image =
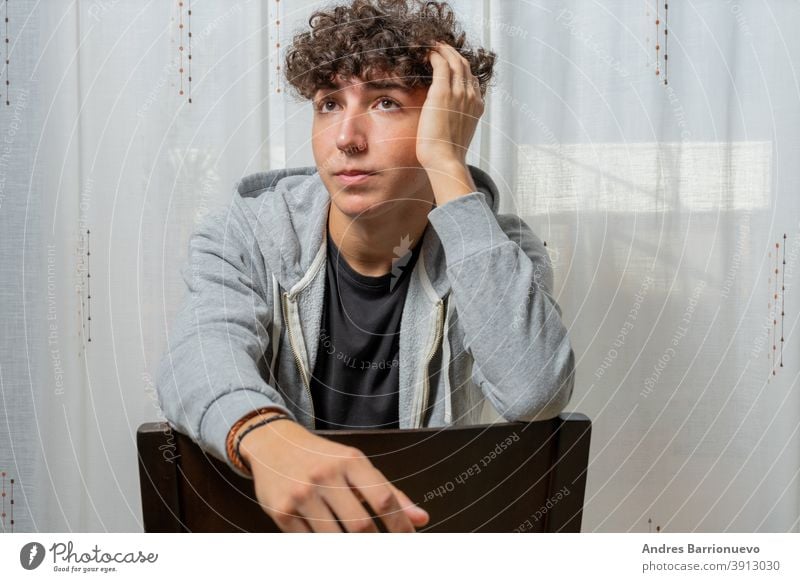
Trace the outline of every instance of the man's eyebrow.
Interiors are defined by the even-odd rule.
[[[368,81],[363,84],[367,89],[381,90],[392,89],[406,90],[406,91],[411,89],[409,87],[399,82],[391,80],[371,80],[373,81]]]
[[[411,91],[410,87],[397,81],[385,79],[366,81],[359,85],[365,89],[373,91],[378,90],[392,90]],[[333,94],[343,90],[343,88],[335,85],[327,85],[319,88],[323,93],[319,99],[325,98],[330,96]]]

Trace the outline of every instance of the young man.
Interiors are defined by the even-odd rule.
[[[414,427],[477,423],[485,397],[507,421],[547,419],[558,415],[571,396],[574,358],[557,306],[551,295],[552,273],[544,246],[517,216],[500,214],[497,188],[487,174],[465,163],[467,150],[484,107],[483,97],[492,73],[494,54],[467,49],[446,3],[395,0],[356,0],[349,4],[313,14],[310,31],[297,35],[286,59],[286,76],[299,94],[314,101],[312,148],[317,167],[255,174],[241,180],[230,206],[207,221],[191,239],[187,300],[180,312],[157,381],[163,408],[170,422],[243,475],[252,474],[259,503],[284,531],[378,531],[361,502],[366,502],[390,531],[413,531],[427,522],[428,514],[384,478],[361,452],[313,434],[313,428]]]

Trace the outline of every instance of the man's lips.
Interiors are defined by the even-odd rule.
[[[368,179],[375,174],[369,170],[347,170],[335,174],[338,179],[345,184],[353,184],[362,182]]]
[[[369,173],[373,172],[371,170],[363,169],[353,169],[349,170],[345,170],[338,172],[337,173],[337,174],[346,175],[355,175],[360,174]]]

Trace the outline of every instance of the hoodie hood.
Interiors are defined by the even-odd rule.
[[[315,166],[308,166],[255,173],[244,177],[236,184],[237,202],[241,202],[267,266],[275,275],[281,287],[292,294],[298,291],[307,283],[306,276],[315,260],[320,261],[319,255],[325,253],[327,232],[327,219],[330,202],[330,196]],[[449,290],[450,285],[445,273],[444,251],[436,232],[429,226],[425,232],[421,252],[422,262],[435,294],[442,298]],[[479,168],[468,165],[472,177],[479,192],[483,194],[487,204],[496,216],[499,209],[499,195],[496,185],[490,176]]]

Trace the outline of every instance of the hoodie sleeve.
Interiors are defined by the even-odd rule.
[[[272,323],[273,307],[263,259],[243,210],[235,200],[228,207],[207,217],[190,239],[188,263],[182,273],[188,291],[174,322],[166,352],[160,363],[156,384],[162,408],[168,421],[213,455],[224,461],[238,474],[243,475],[228,459],[225,446],[228,432],[238,419],[260,407],[275,406],[294,419],[279,392],[265,381],[260,370],[267,364],[264,358],[269,346],[268,330]]]
[[[565,408],[572,394],[574,378],[574,354],[557,304],[552,296],[553,274],[546,248],[521,218],[510,214],[494,215],[482,192],[473,192],[432,209],[428,217],[444,248],[452,296],[464,333],[465,346],[473,359],[473,379],[503,418],[509,421],[529,421],[553,418]]]

